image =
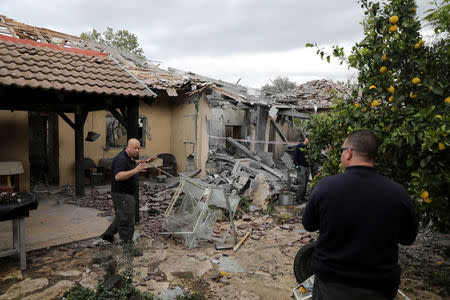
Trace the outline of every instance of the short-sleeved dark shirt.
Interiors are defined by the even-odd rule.
[[[115,181],[115,175],[122,171],[128,171],[134,169],[136,166],[136,162],[131,159],[123,149],[113,160],[112,165],[112,178],[111,191],[114,193],[122,193],[134,195],[138,189],[138,174],[133,175],[133,176],[126,180],[120,181]]]

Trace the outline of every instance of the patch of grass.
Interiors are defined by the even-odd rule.
[[[132,283],[132,279],[134,275],[134,272],[130,267],[118,276],[120,277],[113,286],[106,284],[106,280],[99,281],[96,291],[79,285],[73,287],[64,293],[64,295],[60,300],[108,300],[112,299],[121,300],[126,300],[133,296],[137,296],[144,300],[153,300],[154,296],[147,292],[142,292],[135,288]]]
[[[442,293],[439,293],[443,296],[447,296],[450,295],[450,277],[448,273],[448,272],[443,271],[445,272],[433,272],[426,280],[426,284],[427,284],[431,286],[438,287],[440,290],[442,287]]]
[[[177,300],[207,300],[204,295],[196,293],[192,293],[194,294],[190,294],[181,296],[177,296],[176,299]]]
[[[278,217],[276,218],[278,223],[283,224],[288,221],[292,218],[292,214],[291,214],[288,212],[283,212],[276,216]]]

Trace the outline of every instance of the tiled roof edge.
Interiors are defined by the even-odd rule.
[[[90,50],[81,49],[77,48],[72,48],[64,47],[53,44],[49,44],[33,41],[32,40],[20,39],[3,35],[0,34],[0,40],[6,41],[7,42],[11,42],[19,44],[25,44],[39,47],[48,48],[60,51],[69,52],[77,54],[92,56],[104,57],[108,57],[108,54],[106,53]]]

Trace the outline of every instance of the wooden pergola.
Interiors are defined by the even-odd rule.
[[[138,137],[138,127],[139,105],[140,99],[150,104],[156,95],[105,53],[64,47],[0,35],[0,110],[21,111],[28,111],[56,113],[70,125],[75,130],[75,151],[76,195],[84,196],[84,171],[82,165],[84,154],[84,125],[88,112],[104,110],[109,111],[127,130],[127,138]],[[75,117],[73,122],[66,113],[73,113]]]

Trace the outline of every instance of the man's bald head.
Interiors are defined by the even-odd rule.
[[[125,150],[127,153],[129,157],[136,159],[139,157],[140,142],[136,138],[133,138],[129,139],[127,146]]]

